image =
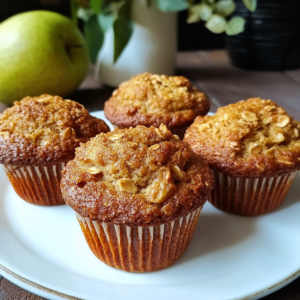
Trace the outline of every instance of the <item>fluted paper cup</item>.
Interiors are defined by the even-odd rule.
[[[20,198],[32,204],[47,206],[59,205],[65,203],[62,197],[60,189],[60,183],[62,176],[62,171],[65,166],[65,163],[61,163],[57,164],[42,166],[27,166],[7,165],[3,165],[5,171],[14,189]]]
[[[213,170],[215,182],[215,188],[212,192],[209,202],[217,208],[226,212],[239,215],[248,216],[254,216],[264,214],[272,211],[279,207],[285,198],[298,172],[299,171],[293,172],[279,176],[259,178],[247,178],[231,177],[223,173]]]
[[[77,214],[77,218],[89,246],[95,256],[108,265],[112,267],[131,272],[145,272],[159,270],[167,267],[174,263],[184,252],[189,244],[200,214],[202,207],[201,207],[181,218],[161,225],[149,226],[131,226],[110,224],[98,221],[92,221]]]

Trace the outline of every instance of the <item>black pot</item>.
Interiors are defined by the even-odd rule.
[[[236,0],[236,9],[233,15],[245,17],[246,21],[245,29],[243,33],[233,36],[226,36],[226,45],[229,55],[231,63],[235,66],[243,69],[263,71],[281,71],[300,68],[300,24],[299,20],[300,12],[300,1],[296,0],[262,0],[258,1],[257,10],[253,13],[248,11],[241,0]]]

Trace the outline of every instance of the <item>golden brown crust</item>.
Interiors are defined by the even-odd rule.
[[[69,100],[65,100],[58,96],[42,95],[38,97],[27,97],[19,102],[15,102],[13,107],[7,109],[4,113],[0,115],[0,164],[31,165],[45,165],[60,162],[65,162],[74,158],[75,153],[75,148],[101,132],[108,132],[109,128],[104,121],[91,116],[85,108],[79,103]]]
[[[180,217],[203,205],[213,187],[213,180],[211,172],[206,163],[199,159],[183,141],[177,140],[165,126],[161,124],[160,129],[152,127],[137,126],[136,128],[119,130],[109,133],[99,135],[77,149],[75,159],[68,163],[63,173],[61,187],[64,200],[78,213],[84,217],[109,223],[133,225],[147,225],[160,224]]]
[[[185,77],[177,76],[155,75],[146,73],[135,76],[129,81],[122,83],[117,90],[114,91],[112,96],[105,104],[104,110],[107,119],[120,128],[128,128],[132,126],[143,125],[148,127],[153,126],[158,127],[163,123],[170,129],[174,128],[178,126],[189,125],[193,122],[194,118],[199,115],[204,115],[209,111],[210,105],[208,100],[205,94],[195,89]]]
[[[300,140],[299,135],[300,123],[289,116],[285,110],[270,100],[266,100],[258,98],[251,98],[246,101],[242,101],[218,109],[217,113],[213,116],[197,117],[194,122],[186,132],[184,140],[190,145],[194,152],[199,155],[208,162],[211,167],[230,176],[243,177],[265,177],[274,176],[295,171],[300,169]]]

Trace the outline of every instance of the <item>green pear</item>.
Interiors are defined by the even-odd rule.
[[[0,24],[0,102],[8,104],[12,104],[15,100],[19,100],[26,96],[35,96],[46,93],[54,95],[64,96],[69,94],[77,88],[84,78],[87,72],[89,63],[88,50],[84,37],[70,19],[54,12],[44,11],[32,11],[15,15]]]

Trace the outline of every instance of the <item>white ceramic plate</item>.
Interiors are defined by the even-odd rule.
[[[96,258],[88,248],[73,211],[68,206],[42,207],[31,205],[20,199],[15,193],[2,169],[0,175],[0,273],[14,283],[32,292],[52,300],[59,299],[110,300],[130,300],[134,299],[153,300],[169,299],[176,300],[190,299],[211,300],[258,299],[286,285],[300,274],[300,176],[297,177],[284,204],[276,211],[265,216],[249,218],[235,216],[224,213],[212,207],[209,203],[205,205],[191,243],[183,256],[172,266],[162,271],[132,274],[110,268]],[[103,111],[94,114],[103,118]]]

